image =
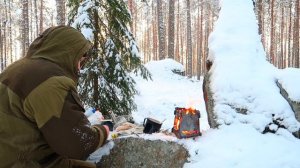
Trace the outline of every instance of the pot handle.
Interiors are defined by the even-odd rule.
[[[145,118],[143,124],[144,128],[145,126],[145,122],[146,122],[148,118]]]

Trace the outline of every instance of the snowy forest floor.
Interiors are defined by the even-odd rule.
[[[251,168],[255,167],[262,168],[300,168],[300,160],[298,159],[300,152],[300,140],[293,137],[290,133],[283,129],[274,134],[270,133],[262,134],[250,125],[237,123],[226,126],[222,126],[218,129],[210,129],[207,121],[207,117],[203,98],[202,85],[202,81],[187,78],[173,73],[173,69],[183,70],[183,65],[169,59],[164,60],[149,62],[146,66],[151,72],[153,76],[153,81],[146,81],[140,78],[136,78],[137,83],[137,87],[140,93],[135,99],[138,109],[133,115],[135,122],[139,124],[143,123],[144,118],[150,117],[161,121],[165,120],[161,129],[171,131],[174,120],[174,111],[175,107],[190,107],[192,106],[201,111],[200,126],[202,136],[196,138],[178,139],[173,135],[166,135],[162,133],[143,134],[138,137],[150,140],[155,140],[172,141],[181,144],[188,149],[190,155],[189,162],[183,166],[189,168],[209,167],[214,168]],[[110,149],[114,146],[112,141],[101,149],[95,152],[93,158],[101,158],[102,155],[109,154]]]

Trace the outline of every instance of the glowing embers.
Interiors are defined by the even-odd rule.
[[[172,131],[176,136],[178,138],[186,138],[193,137],[201,135],[199,122],[200,114],[199,110],[194,109],[190,108],[182,108],[176,107],[174,113],[175,117],[174,119],[174,123]]]

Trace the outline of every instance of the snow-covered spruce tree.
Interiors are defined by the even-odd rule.
[[[137,45],[133,36],[128,28],[131,18],[125,3],[121,0],[85,0],[80,3],[77,1],[69,0],[69,5],[71,8],[69,19],[72,26],[78,29],[92,42],[93,46],[92,52],[90,54],[91,58],[81,73],[81,77],[79,80],[79,91],[85,104],[89,106],[98,108],[102,113],[107,114],[110,110],[119,115],[123,115],[130,114],[132,110],[136,110],[136,106],[133,100],[133,96],[138,93],[135,87],[135,82],[130,75],[132,72],[146,79],[152,78],[150,74],[142,64]]]

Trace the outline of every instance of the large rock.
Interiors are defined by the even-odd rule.
[[[148,140],[140,138],[135,138],[132,137],[128,138],[122,138],[114,140],[115,145],[110,152],[109,156],[103,156],[101,160],[97,165],[98,167],[105,168],[181,168],[186,161],[189,155],[187,150],[182,146],[174,142],[163,141],[159,140]]]
[[[277,81],[276,83],[280,90],[281,95],[285,98],[290,105],[292,109],[295,114],[295,118],[300,122],[300,102],[295,101],[290,99],[289,96],[288,92],[283,88],[281,84]],[[296,132],[295,131],[294,135],[299,138],[300,138],[300,131]]]

